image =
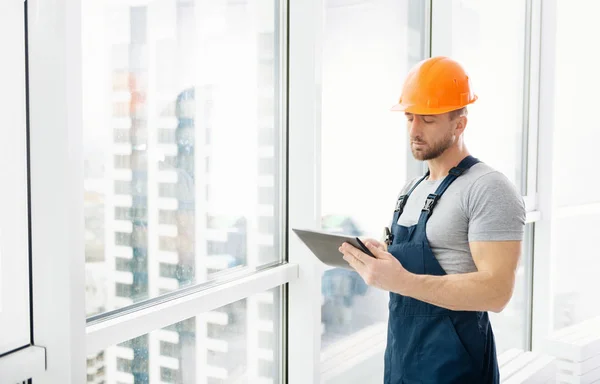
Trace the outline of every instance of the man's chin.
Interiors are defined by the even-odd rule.
[[[413,150],[412,152],[414,159],[419,161],[423,161],[427,160],[427,154],[423,152],[419,151],[415,151]]]

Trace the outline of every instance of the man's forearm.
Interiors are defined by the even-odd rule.
[[[495,277],[488,273],[479,271],[471,273],[440,276],[410,274],[408,281],[403,282],[403,288],[395,292],[402,294],[434,305],[452,310],[487,311],[500,312],[506,305],[512,295],[513,280],[515,279]]]

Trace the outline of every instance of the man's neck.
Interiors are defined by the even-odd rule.
[[[450,169],[458,165],[465,157],[469,156],[469,151],[465,148],[460,148],[454,147],[447,150],[440,156],[434,159],[427,161],[428,166],[430,171],[429,180],[438,180],[442,179],[448,175]]]

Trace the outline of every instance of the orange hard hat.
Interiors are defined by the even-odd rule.
[[[472,91],[469,78],[465,70],[458,62],[446,57],[433,57],[420,62],[411,69],[404,83],[399,103],[392,107],[392,111],[402,111],[419,115],[431,115],[440,114],[460,109],[476,101],[477,97]]]

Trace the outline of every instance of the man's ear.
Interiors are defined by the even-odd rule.
[[[455,131],[457,135],[461,135],[464,131],[466,127],[468,119],[465,115],[458,117],[456,120],[456,124]]]

